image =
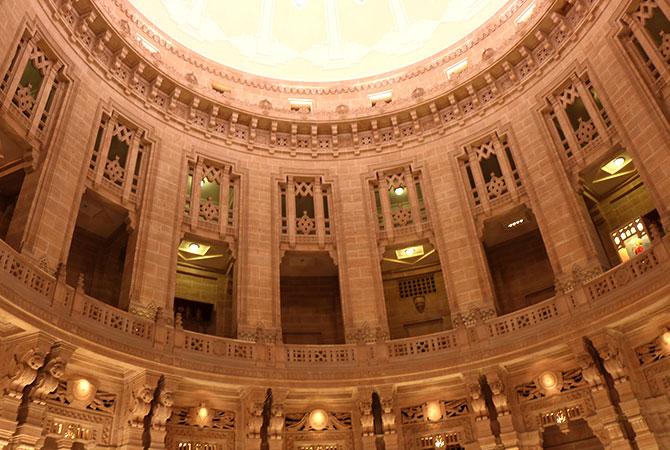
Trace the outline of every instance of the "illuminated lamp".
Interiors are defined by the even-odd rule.
[[[440,402],[436,401],[431,401],[426,404],[425,411],[425,415],[428,420],[432,422],[436,422],[440,420],[443,414],[442,409]]]
[[[315,409],[310,413],[308,418],[310,426],[315,430],[320,431],[326,428],[328,424],[328,416],[327,412],[322,409]]]
[[[543,389],[550,391],[556,389],[559,383],[559,378],[554,372],[548,371],[543,373],[539,377],[539,383]]]
[[[92,392],[93,388],[92,384],[87,380],[83,378],[74,381],[72,390],[72,394],[76,400],[84,401],[89,399]]]
[[[394,189],[394,194],[397,196],[402,196],[405,192],[405,188],[401,186]]]

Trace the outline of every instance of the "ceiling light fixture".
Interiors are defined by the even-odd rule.
[[[524,220],[525,219],[521,218],[507,224],[507,228],[514,228],[524,223]]]
[[[314,430],[319,431],[325,429],[328,425],[328,414],[322,409],[314,409],[310,414],[308,419],[310,425]]]
[[[601,170],[611,175],[614,175],[622,169],[631,162],[631,159],[623,155],[619,155],[601,167]]]
[[[398,196],[402,196],[405,192],[405,188],[401,186],[400,187],[396,187],[394,190],[395,195]]]
[[[404,259],[416,257],[424,255],[424,250],[423,245],[419,245],[415,246],[412,246],[396,250],[395,249],[397,259]]]
[[[200,246],[198,243],[192,242],[194,243],[190,243],[188,247],[190,251],[194,252],[198,252],[199,248],[200,250]]]
[[[443,413],[440,401],[431,401],[426,404],[425,409],[425,415],[428,420],[432,422],[437,422],[443,417]]]

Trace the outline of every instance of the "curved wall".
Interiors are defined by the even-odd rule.
[[[667,239],[656,236],[651,250],[598,276],[604,259],[578,190],[584,172],[623,147],[631,156],[666,230],[670,224],[669,130],[658,82],[651,86],[620,38],[628,3],[578,1],[544,6],[574,14],[569,26],[552,16],[568,37],[561,45],[551,44],[552,57],[537,63],[513,84],[495,83],[505,95],[486,102],[467,79],[461,85],[470,96],[458,101],[367,111],[338,133],[343,121],[330,115],[278,121],[275,142],[287,138],[286,148],[273,144],[273,120],[223,104],[223,134],[182,118],[200,117],[201,103],[190,93],[176,95],[170,73],[147,67],[143,77],[165,77],[159,87],[173,93],[159,109],[150,90],[133,90],[133,73],[120,77],[117,56],[124,53],[113,36],[106,40],[103,22],[91,22],[105,51],[83,51],[72,2],[8,2],[3,3],[2,72],[6,73],[24,29],[34,30],[62,64],[60,106],[44,132],[37,132],[4,100],[2,112],[2,150],[21,148],[26,173],[12,223],[0,252],[5,368],[1,438],[12,445],[67,446],[73,439],[56,424],[73,425],[75,441],[139,449],[143,429],[152,430],[152,447],[209,442],[225,448],[257,448],[266,436],[262,416],[265,388],[274,388],[269,448],[307,448],[299,445],[340,445],[332,448],[375,448],[375,433],[391,448],[432,448],[439,436],[468,448],[543,448],[541,441],[570,445],[552,434],[555,426],[591,444],[594,434],[608,448],[665,448],[668,444],[668,264]],[[301,346],[280,344],[280,261],[285,251],[280,224],[279,182],[289,177],[321,177],[331,188],[333,238],[324,246],[338,266],[346,346]],[[177,248],[185,233],[206,233],[183,218],[188,167],[199,159],[219,163],[233,174],[240,190],[232,230],[218,237],[229,244],[236,259],[236,340],[185,332],[172,318]],[[433,244],[438,252],[454,329],[418,338],[389,340],[379,259],[384,250],[407,241],[379,232],[370,187],[382,172],[408,166],[420,174],[429,220],[413,237]],[[105,305],[66,283],[65,269],[82,197],[87,190],[127,210],[132,252],[126,260],[128,313]],[[530,208],[542,236],[559,295],[511,314],[496,317],[495,291],[482,241],[487,224],[523,205]],[[105,114],[146,131],[141,141],[147,150],[139,190],[121,192],[97,178],[90,165],[99,122]],[[523,185],[508,196],[480,207],[471,200],[462,154],[494,133],[508,141]],[[570,143],[577,154],[566,157],[547,117],[550,101],[571,89],[566,84],[593,87],[609,119],[590,117],[602,133],[583,146],[577,133]],[[328,431],[317,432],[304,415],[316,408],[327,409]],[[82,400],[72,397],[78,378],[88,379],[100,392]],[[372,414],[369,395],[374,391],[382,398],[382,411]],[[196,418],[201,403],[220,419]],[[324,131],[329,134],[327,151],[318,150]],[[356,142],[356,123],[370,143]],[[555,386],[540,379],[547,371],[556,378]],[[16,428],[16,410],[29,411]],[[297,242],[294,249],[313,250],[312,244]],[[123,64],[140,62],[126,51]],[[373,415],[383,422],[382,431],[375,431]],[[439,418],[428,420],[436,406]]]

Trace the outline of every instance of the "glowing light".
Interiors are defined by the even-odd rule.
[[[309,418],[309,423],[311,427],[315,430],[319,431],[325,429],[328,424],[328,416],[326,412],[322,409],[315,409],[310,413]]]
[[[88,380],[84,379],[80,379],[75,382],[72,392],[75,398],[79,400],[84,400],[88,399],[91,393],[92,389],[92,385]]]
[[[443,437],[441,436],[436,436],[434,442],[434,446],[436,449],[439,448],[444,448],[446,445],[446,443]]]
[[[302,111],[306,110],[311,112],[313,105],[313,100],[309,99],[289,98],[288,100],[291,110],[296,111]]]
[[[568,419],[566,413],[562,410],[555,412],[555,421],[557,425],[565,424],[566,423]]]
[[[508,224],[507,223],[507,228],[513,228],[518,226],[525,222],[523,218],[516,220]]]
[[[549,390],[555,389],[558,384],[558,377],[552,372],[546,372],[539,376],[539,381],[543,388]]]
[[[405,192],[405,188],[403,187],[398,187],[394,189],[394,192],[396,196],[400,196],[404,194]]]
[[[611,175],[613,175],[620,171],[620,170],[631,162],[632,160],[623,155],[619,155],[600,168],[605,172]]]
[[[426,416],[429,421],[434,422],[439,421],[442,417],[442,409],[440,403],[437,401],[431,401],[426,404]]]
[[[670,349],[670,330],[666,330],[661,336],[660,338],[661,342],[666,349]]]
[[[424,250],[423,245],[417,245],[396,250],[395,252],[398,259],[403,259],[415,257],[419,256],[424,255]]]
[[[198,408],[197,414],[199,418],[204,420],[205,419],[207,418],[209,413],[207,408],[203,406],[202,406]]]
[[[189,244],[188,248],[190,251],[195,253],[199,251],[200,247],[201,246],[197,243],[193,242]]]
[[[390,103],[392,100],[392,90],[389,90],[381,92],[367,95],[370,102],[371,106],[374,106],[379,103]]]
[[[463,71],[467,68],[468,64],[468,59],[466,58],[451,66],[446,69],[447,78],[451,80],[454,76]]]
[[[515,24],[520,24],[524,23],[528,21],[532,15],[535,9],[535,2],[533,1],[528,7],[523,10],[515,20]]]

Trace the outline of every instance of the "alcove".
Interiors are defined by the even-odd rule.
[[[181,241],[177,253],[177,260],[175,284],[174,314],[180,314],[184,329],[197,332],[233,338],[235,327],[235,260],[227,242],[211,241],[187,233]]]
[[[340,296],[338,269],[328,252],[287,251],[283,257],[280,267],[280,285],[281,317],[283,341],[290,344],[344,344],[344,329]]]
[[[94,192],[87,190],[82,198],[71,242],[67,263],[67,283],[72,286],[77,286],[82,275],[85,293],[106,303],[127,310],[128,297],[131,269],[133,240],[128,225],[128,212],[119,206],[107,201]]]
[[[451,319],[444,280],[437,251],[429,241],[419,241],[386,249],[382,258],[381,267],[389,330],[392,339],[424,335],[452,328]]]
[[[492,218],[485,222],[483,244],[496,298],[496,306],[499,314],[507,314],[555,296],[554,275],[546,250],[543,239],[533,214],[524,204],[506,213]]]

